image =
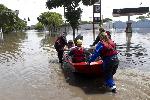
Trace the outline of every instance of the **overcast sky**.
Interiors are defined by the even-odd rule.
[[[19,17],[23,19],[25,18],[27,19],[29,17],[31,21],[27,23],[29,24],[28,25],[36,24],[37,22],[37,17],[43,12],[48,11],[50,11],[46,8],[45,3],[47,0],[0,0],[0,4],[4,4],[7,7],[13,10],[19,10]],[[128,8],[146,7],[149,7],[150,5],[150,0],[101,0],[102,4],[102,12],[103,18],[110,18],[116,21],[117,20],[126,21],[127,19],[127,17],[113,17],[112,14],[113,9]],[[82,18],[80,19],[85,20],[92,20],[92,6],[85,6],[81,5],[81,8],[83,9]],[[63,8],[57,8],[59,9],[55,9],[51,10],[59,13],[63,15]],[[131,20],[136,20],[134,19],[138,16],[133,16],[132,15]],[[95,17],[97,17],[99,16],[95,14]]]

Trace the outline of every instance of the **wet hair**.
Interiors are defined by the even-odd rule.
[[[73,40],[69,40],[68,43],[73,43]]]
[[[74,46],[74,44],[73,40],[69,40],[68,43],[68,48],[70,48]]]
[[[101,32],[105,32],[104,28],[100,27],[99,30]]]

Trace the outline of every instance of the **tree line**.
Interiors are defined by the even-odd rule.
[[[0,30],[1,28],[3,33],[7,33],[15,31],[16,33],[16,31],[20,31],[24,30],[27,25],[27,22],[19,18],[16,12],[8,8],[2,4],[0,4]]]

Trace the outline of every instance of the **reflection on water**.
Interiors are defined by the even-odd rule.
[[[60,98],[63,100],[97,100],[98,97],[101,100],[132,100],[136,99],[143,100],[149,99],[149,77],[145,76],[145,74],[150,72],[149,63],[150,65],[150,44],[149,46],[150,38],[150,33],[134,33],[128,37],[125,33],[112,33],[112,39],[116,42],[119,53],[120,64],[119,68],[122,68],[118,72],[115,78],[117,83],[119,93],[115,95],[107,93],[103,93],[103,88],[99,86],[98,80],[86,79],[82,79],[82,78],[71,84],[67,83],[67,79],[65,79],[64,74],[59,66],[57,56],[53,46],[56,37],[50,37],[46,36],[42,33],[33,31],[27,31],[26,33],[10,34],[4,34],[4,42],[0,44],[0,94],[1,100],[60,100]],[[88,46],[93,43],[92,30],[78,30],[84,37],[83,45]],[[140,70],[144,72],[142,75],[136,74],[136,70]],[[67,39],[72,39],[72,34],[68,34]],[[138,80],[142,83],[139,88],[139,82],[136,81]],[[127,68],[131,68],[136,69],[134,73],[133,70]],[[129,80],[132,79],[132,81]]]
[[[130,49],[131,40],[132,36],[132,33],[126,33],[126,38],[127,44],[126,42],[127,46],[127,51],[131,50]]]
[[[21,47],[20,49],[21,44],[26,37],[26,34],[24,33],[14,33],[10,34],[4,34],[4,40],[0,45],[0,63],[9,62],[13,59],[15,62],[18,58],[19,60],[19,58],[21,54]]]
[[[119,56],[121,60],[122,67],[128,67],[139,68],[141,70],[150,71],[150,67],[149,69],[148,64],[150,64],[150,63],[148,59],[150,59],[150,53],[149,49],[150,51],[150,46],[148,45],[150,41],[149,39],[150,33],[144,34],[146,33],[131,33],[133,34],[129,33],[130,34],[122,33],[115,33],[117,34],[113,34],[113,36],[112,36],[114,40],[117,44],[117,49],[120,51]],[[125,38],[126,36],[126,40]]]

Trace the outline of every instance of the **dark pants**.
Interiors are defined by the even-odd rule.
[[[103,63],[104,61],[103,66],[103,70],[105,74],[105,81],[107,86],[112,87],[116,84],[115,83],[113,79],[113,75],[115,74],[119,64],[119,61],[117,55],[113,55],[115,56],[111,56],[103,59]]]
[[[63,61],[63,55],[64,51],[62,50],[57,50],[58,60],[59,58],[59,63],[62,63]]]

